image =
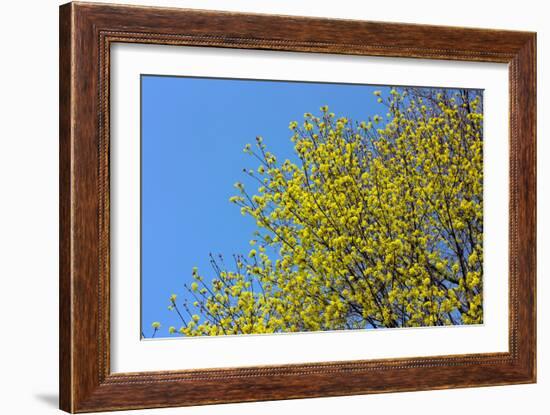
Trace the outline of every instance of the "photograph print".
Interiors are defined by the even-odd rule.
[[[141,75],[141,339],[155,338],[286,333],[360,329],[365,330],[483,324],[483,90],[471,89],[170,76]]]

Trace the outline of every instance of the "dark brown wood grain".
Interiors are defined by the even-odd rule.
[[[69,7],[60,8],[59,71],[60,80],[59,89],[59,101],[60,105],[59,124],[60,143],[59,166],[60,171],[59,180],[60,195],[59,204],[59,227],[60,249],[59,268],[60,272],[59,295],[59,331],[60,337],[59,341],[60,357],[59,362],[60,384],[60,395],[59,399],[60,407],[69,411],[72,407],[72,387],[73,383],[71,361],[72,350],[71,343],[72,334],[71,307],[72,292],[71,285],[71,240],[70,236],[71,220],[71,146],[72,136],[71,125],[72,115],[71,104],[73,100],[71,82],[72,75],[71,70],[72,41],[71,37],[72,29]]]
[[[60,8],[60,408],[69,412],[79,412],[297,398],[534,382],[536,378],[535,262],[536,258],[536,37],[534,33],[387,23],[173,9],[78,3],[69,3]],[[145,43],[273,50],[509,63],[510,72],[510,309],[509,353],[500,353],[257,367],[120,374],[110,372],[109,294],[109,73],[110,45],[115,42]]]

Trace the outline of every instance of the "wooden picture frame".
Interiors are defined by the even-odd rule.
[[[83,412],[328,396],[527,383],[536,382],[536,33],[343,20],[98,4],[70,3],[60,7],[60,408],[69,412]],[[110,45],[118,42],[270,50],[505,63],[509,65],[510,142],[509,305],[509,353],[499,353],[285,365],[275,366],[136,373],[110,373],[110,286],[109,158],[110,138],[109,87]]]

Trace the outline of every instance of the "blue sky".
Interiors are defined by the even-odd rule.
[[[236,194],[233,184],[238,181],[248,184],[243,168],[257,168],[257,161],[242,151],[246,143],[254,144],[256,136],[261,135],[269,150],[280,160],[293,157],[291,133],[288,127],[290,121],[301,121],[305,112],[319,113],[319,107],[326,105],[338,116],[342,115],[357,121],[365,120],[376,113],[383,116],[385,112],[373,94],[374,90],[389,90],[378,86],[291,82],[154,76],[142,75],[142,94],[142,276],[142,329],[146,336],[151,336],[151,322],[158,321],[163,325],[156,337],[165,337],[169,326],[182,326],[176,314],[168,309],[170,294],[177,294],[179,299],[185,298],[184,282],[190,284],[192,267],[197,266],[206,280],[210,277],[209,253],[221,254],[228,258],[233,254],[246,253],[250,250],[249,241],[255,228],[254,221],[241,215],[238,207],[228,201],[229,197]]]

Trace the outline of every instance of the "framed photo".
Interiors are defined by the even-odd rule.
[[[536,38],[535,33],[387,23],[96,4],[70,3],[60,7],[60,407],[68,413],[527,383],[536,382],[536,161]]]

